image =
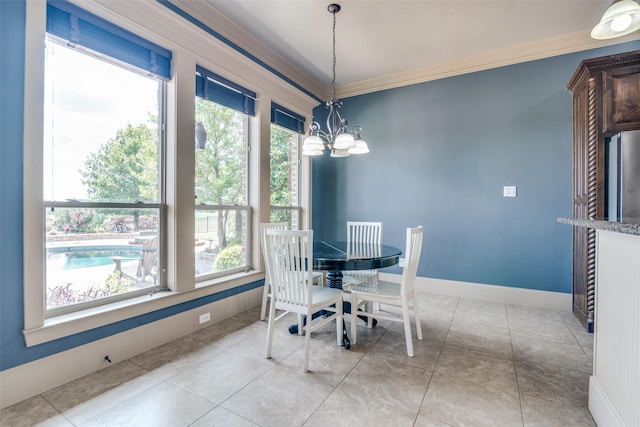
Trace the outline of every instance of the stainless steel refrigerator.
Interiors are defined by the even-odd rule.
[[[640,131],[627,131],[615,135],[610,138],[607,151],[608,161],[607,185],[608,215],[609,220],[625,223],[640,224]]]

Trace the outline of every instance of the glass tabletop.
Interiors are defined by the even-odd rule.
[[[347,242],[343,241],[314,241],[314,252],[313,269],[318,270],[339,271],[346,270],[377,269],[392,266],[399,262],[399,258],[402,254],[402,250],[391,246],[356,242],[347,247]]]

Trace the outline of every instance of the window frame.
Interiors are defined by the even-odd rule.
[[[25,76],[23,133],[25,160],[23,166],[23,240],[24,278],[23,283],[25,344],[29,347],[111,324],[222,292],[226,293],[236,287],[262,280],[264,276],[259,248],[258,225],[269,217],[268,168],[260,167],[268,158],[268,144],[259,142],[269,140],[269,104],[272,99],[295,111],[304,112],[308,122],[311,118],[311,112],[319,101],[272,72],[261,63],[216,37],[211,28],[196,22],[195,18],[183,19],[186,12],[180,13],[160,2],[107,2],[70,0],[82,8],[172,51],[172,79],[167,83],[166,150],[166,200],[167,220],[164,232],[166,236],[166,277],[170,292],[155,293],[151,299],[147,295],[68,314],[45,319],[43,283],[44,271],[44,237],[42,172],[43,160],[41,153],[43,132],[41,124],[43,119],[44,53],[42,49],[46,26],[46,2],[27,1],[25,27]],[[248,271],[195,284],[193,272],[194,199],[193,184],[193,144],[179,144],[182,140],[194,141],[194,93],[193,76],[197,63],[229,79],[252,89],[257,93],[256,114],[251,120],[254,131],[250,134],[250,156],[254,166],[249,171],[252,188],[248,201],[252,212],[250,228],[251,266],[259,266]],[[300,204],[303,210],[302,227],[309,228],[311,215],[310,203],[311,197],[310,160],[304,159]],[[114,334],[105,330],[101,336]]]
[[[138,201],[124,202],[84,200],[71,200],[63,201],[55,199],[47,200],[43,194],[42,201],[44,206],[43,215],[46,209],[65,208],[107,209],[158,210],[159,264],[156,285],[116,295],[49,308],[45,305],[45,319],[90,309],[115,302],[122,301],[166,289],[164,284],[165,278],[163,273],[165,256],[163,252],[165,236],[163,232],[166,221],[165,185],[166,119],[166,94],[167,90],[166,77],[168,69],[161,70],[161,75],[151,72],[150,63],[147,71],[127,62],[123,62],[120,58],[124,58],[126,52],[120,51],[113,57],[83,45],[76,45],[70,40],[65,40],[59,36],[65,30],[50,23],[49,14],[62,9],[62,13],[70,13],[92,26],[91,22],[103,27],[107,27],[122,40],[126,37],[133,39],[142,46],[148,46],[152,49],[162,50],[170,61],[171,53],[107,22],[67,2],[52,0],[47,3],[47,30],[44,37],[48,43],[57,45],[61,49],[71,49],[96,61],[101,61],[112,66],[119,67],[127,72],[153,79],[158,84],[157,142],[158,201],[154,203]],[[48,292],[46,261],[44,261],[44,286],[45,298]],[[97,40],[91,38],[88,45],[95,45]],[[46,229],[43,237],[45,246],[47,246]],[[54,26],[54,34],[48,31]],[[74,37],[73,30],[70,37]]]

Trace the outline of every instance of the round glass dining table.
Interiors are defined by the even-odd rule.
[[[313,270],[327,271],[327,286],[342,289],[342,281],[343,275],[342,271],[349,270],[364,270],[384,268],[398,264],[402,251],[392,246],[366,243],[351,243],[349,248],[346,241],[315,241],[313,245]]]
[[[320,271],[327,271],[327,287],[342,289],[343,283],[343,271],[350,270],[364,270],[385,268],[397,264],[403,251],[392,246],[366,243],[351,243],[350,248],[345,241],[315,241],[313,245],[313,270]],[[346,349],[350,349],[350,341],[348,337],[346,327],[343,328],[343,345]],[[351,302],[344,300],[343,307],[344,313],[351,313]],[[298,332],[298,324],[289,326],[289,332],[293,334]],[[314,313],[313,318],[325,314],[322,312]],[[367,318],[363,316],[357,316],[367,323]]]

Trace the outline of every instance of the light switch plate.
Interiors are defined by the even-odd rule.
[[[517,187],[515,186],[504,186],[503,191],[503,197],[516,197],[517,191]]]

